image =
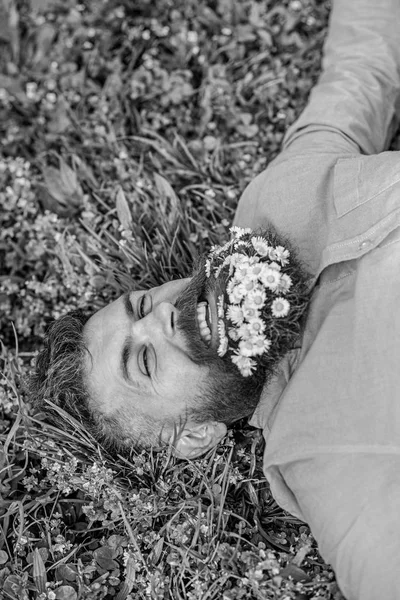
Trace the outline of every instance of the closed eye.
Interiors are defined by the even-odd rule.
[[[152,300],[151,296],[147,294],[143,294],[139,299],[138,304],[138,315],[139,319],[141,319],[151,312],[152,308]]]

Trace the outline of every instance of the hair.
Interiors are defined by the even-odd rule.
[[[292,279],[293,285],[286,295],[291,304],[290,319],[276,319],[275,331],[268,331],[272,341],[270,351],[264,356],[258,358],[256,371],[249,377],[244,377],[230,360],[218,357],[215,352],[200,342],[199,333],[193,329],[200,290],[204,290],[206,279],[204,266],[206,257],[201,257],[197,263],[191,281],[177,302],[180,312],[178,324],[186,335],[189,353],[194,362],[209,369],[205,383],[188,405],[187,414],[181,416],[199,423],[212,420],[222,422],[228,425],[251,414],[257,406],[263,389],[274,374],[282,358],[291,350],[300,344],[311,293],[309,282],[310,276],[299,259],[292,244],[271,227],[266,230],[269,242],[283,245],[290,250],[290,270],[285,269]],[[167,425],[148,418],[144,414],[137,415],[137,422],[129,432],[123,422],[132,421],[119,411],[110,416],[104,415],[97,409],[86,383],[84,370],[86,349],[83,332],[85,324],[90,316],[82,311],[73,311],[53,322],[47,330],[42,349],[37,358],[34,371],[28,384],[30,398],[34,406],[46,412],[46,417],[58,426],[61,422],[63,413],[56,408],[61,408],[79,422],[99,443],[112,452],[158,445],[162,428]]]
[[[83,335],[83,329],[90,316],[81,310],[75,310],[59,318],[48,327],[43,342],[43,347],[36,360],[34,371],[31,375],[28,382],[28,392],[30,400],[37,411],[44,411],[47,420],[59,427],[65,428],[67,422],[61,411],[66,412],[95,439],[105,448],[112,452],[118,449],[119,445],[116,440],[121,439],[122,432],[117,415],[106,416],[94,407],[84,377],[84,356],[87,351]]]

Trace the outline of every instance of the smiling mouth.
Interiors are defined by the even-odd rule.
[[[197,305],[197,321],[201,337],[207,347],[217,350],[219,344],[218,319],[217,308],[215,298],[215,293],[212,291],[208,291],[205,297],[201,298]]]
[[[209,307],[208,302],[204,301],[200,301],[197,306],[197,321],[201,337],[208,347],[210,346],[212,338],[212,326]]]

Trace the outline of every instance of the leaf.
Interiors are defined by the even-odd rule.
[[[57,568],[56,573],[58,582],[59,581],[68,582],[72,582],[76,580],[77,576],[77,569],[72,565],[64,564],[60,564]]]
[[[68,585],[63,585],[55,591],[55,594],[56,600],[77,600],[78,596],[77,593],[73,587]]]
[[[121,186],[119,186],[116,196],[116,206],[118,218],[124,230],[130,230],[132,222],[132,218],[130,208],[124,192]]]
[[[102,569],[111,571],[112,570],[118,568],[118,563],[112,558],[113,554],[112,549],[107,546],[104,546],[92,552],[97,563]]]
[[[3,550],[0,550],[0,565],[6,564],[9,559],[8,553]]]
[[[81,180],[83,180],[89,185],[94,188],[98,188],[99,185],[96,179],[90,166],[82,159],[76,154],[72,154],[71,157],[73,166],[77,171]]]
[[[68,113],[69,109],[69,105],[62,96],[59,98],[55,109],[52,113],[51,118],[48,124],[48,131],[53,134],[60,134],[66,131],[69,127],[72,124]]]
[[[20,576],[16,575],[9,575],[4,582],[2,592],[4,593],[14,600],[29,600],[28,595],[25,588],[24,581]]]
[[[154,566],[159,562],[163,548],[164,544],[164,539],[162,536],[157,542],[153,548],[149,556],[149,563]]]
[[[45,23],[40,27],[39,27],[36,33],[36,50],[32,60],[33,66],[38,66],[48,55],[52,44],[56,34],[56,29],[49,23]]]
[[[167,180],[159,174],[155,173],[154,176],[156,187],[162,199],[169,200],[170,205],[169,210],[165,201],[161,206],[165,214],[168,214],[168,220],[171,225],[178,215],[179,217],[179,202],[178,198],[173,189]]]
[[[290,563],[279,572],[279,576],[283,577],[285,579],[291,577],[294,582],[309,581],[310,579],[306,572],[292,563]]]
[[[20,51],[19,21],[19,14],[17,9],[15,0],[11,0],[9,4],[8,19],[8,25],[10,33],[10,40],[12,52],[13,60],[17,65],[19,61]]]
[[[46,592],[46,588],[47,578],[46,569],[41,555],[38,549],[36,548],[33,554],[33,579],[37,589],[41,594]]]
[[[83,192],[78,180],[76,173],[72,170],[62,158],[60,158],[60,170],[53,167],[43,167],[44,185],[38,185],[39,189],[42,193],[41,198],[44,207],[62,216],[70,216],[76,213],[82,204],[83,198]]]
[[[126,566],[126,576],[124,581],[121,587],[119,592],[115,598],[115,600],[125,600],[130,593],[132,589],[135,582],[136,576],[135,562],[132,556],[129,556]]]

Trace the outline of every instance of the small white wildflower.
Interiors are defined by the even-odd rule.
[[[282,246],[276,246],[275,248],[276,260],[280,261],[283,267],[284,266],[288,264],[289,260],[290,252]]]
[[[260,285],[257,288],[247,293],[246,303],[249,308],[261,309],[265,305],[266,296],[265,292]]]
[[[251,242],[255,250],[259,256],[264,257],[270,256],[269,255],[270,247],[264,238],[263,238],[259,236],[256,236],[251,239]]]
[[[279,271],[281,271],[281,267],[277,262],[273,261],[268,264],[269,268]]]
[[[259,335],[254,337],[253,337],[249,340],[252,342],[253,346],[253,356],[260,355],[261,355],[268,351],[271,345],[271,341],[268,339],[263,335]]]
[[[280,272],[267,266],[263,270],[261,276],[261,280],[264,286],[268,288],[273,291],[276,290],[280,282],[281,277]]]
[[[246,294],[246,291],[244,287],[240,284],[235,284],[237,285],[233,285],[228,293],[230,301],[233,304],[238,304],[242,301]]]
[[[247,340],[251,338],[253,334],[252,330],[248,323],[244,323],[239,327],[237,329],[238,338],[243,340]]]
[[[243,285],[246,291],[246,293],[251,291],[257,289],[257,280],[253,279],[247,275],[243,278],[241,282],[241,285]]]
[[[248,277],[257,281],[260,277],[263,270],[263,265],[260,263],[252,265],[247,268],[247,277]]]
[[[292,280],[290,276],[286,274],[281,274],[281,278],[277,291],[281,293],[285,293],[291,288],[292,284]]]
[[[290,307],[290,303],[285,299],[281,297],[277,297],[273,302],[271,306],[272,312],[273,315],[278,318],[283,317],[284,317],[288,314]]]
[[[234,341],[238,341],[239,337],[239,334],[237,329],[235,328],[231,328],[229,329],[228,330],[228,334],[229,338],[233,340]]]
[[[241,307],[237,305],[230,305],[227,310],[227,316],[230,321],[236,325],[240,325],[243,323],[244,317],[243,312]]]
[[[242,308],[242,312],[245,319],[250,320],[258,317],[260,314],[259,309],[255,308],[251,303],[249,304],[246,299],[241,308]]]
[[[230,229],[231,234],[233,234],[236,238],[237,239],[241,238],[244,235],[252,232],[253,231],[249,228],[243,228],[236,226],[232,226]]]
[[[265,324],[263,320],[259,317],[255,316],[249,319],[249,321],[248,326],[252,333],[252,335],[257,335],[263,332],[265,328]]]
[[[252,358],[245,357],[239,354],[235,354],[232,358],[232,362],[236,365],[243,376],[246,377],[251,376],[252,372],[256,366],[256,362],[251,359]]]

